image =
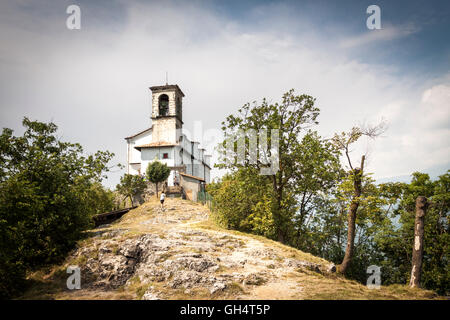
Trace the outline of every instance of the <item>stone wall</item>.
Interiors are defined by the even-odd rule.
[[[180,183],[183,188],[186,199],[196,202],[198,193],[200,190],[200,184],[198,180],[185,176],[181,175],[181,181]]]

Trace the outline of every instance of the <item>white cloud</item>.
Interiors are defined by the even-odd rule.
[[[398,103],[382,110],[387,111],[385,115],[390,124],[386,139],[379,139],[376,143],[376,160],[373,165],[379,177],[387,177],[395,175],[407,175],[414,171],[423,171],[433,167],[449,165],[450,155],[450,128],[449,124],[450,112],[450,83],[435,85],[423,91],[420,99],[410,99],[408,103]]]
[[[389,66],[375,66],[348,59],[344,50],[321,41],[317,33],[288,33],[269,24],[256,30],[194,4],[171,5],[128,3],[127,18],[118,29],[82,21],[81,31],[65,30],[65,7],[61,11],[61,17],[54,13],[51,19],[31,19],[36,25],[4,23],[5,11],[10,18],[16,14],[26,20],[26,14],[16,8],[0,11],[0,68],[1,96],[0,126],[18,128],[24,115],[44,121],[54,120],[60,127],[64,139],[80,142],[90,152],[100,149],[107,149],[116,153],[118,160],[124,163],[126,158],[125,136],[149,127],[150,105],[149,86],[161,84],[165,81],[165,72],[169,71],[169,83],[178,83],[186,95],[184,102],[184,121],[186,128],[192,131],[194,122],[200,119],[205,130],[219,129],[222,120],[245,103],[265,97],[276,102],[290,87],[315,97],[321,110],[319,130],[325,137],[349,129],[358,122],[376,120],[385,115],[390,124],[386,137],[369,144],[371,149],[369,170],[377,176],[389,176],[409,173],[448,160],[448,138],[441,121],[441,131],[433,129],[433,119],[448,115],[448,82],[430,84],[426,79],[422,79],[423,87],[416,86],[417,79],[407,79],[392,75]],[[417,126],[417,117],[421,117],[422,109],[432,110],[428,126]],[[415,140],[425,143],[420,154],[416,154]],[[118,182],[118,172],[108,184],[113,185]],[[355,150],[353,156],[357,157],[367,146]],[[309,17],[295,17],[306,22]],[[92,16],[82,11],[82,17]]]
[[[344,48],[350,48],[369,44],[373,44],[378,42],[389,41],[397,39],[411,35],[420,31],[419,27],[411,23],[403,25],[397,26],[387,24],[382,27],[382,29],[376,30],[378,29],[371,30],[367,29],[367,31],[360,35],[349,37],[342,40],[340,44]]]
[[[423,121],[427,123],[431,127],[439,127],[450,128],[450,84],[439,84],[441,85],[436,85],[424,91],[422,97],[422,107],[419,112],[421,112],[423,116]]]

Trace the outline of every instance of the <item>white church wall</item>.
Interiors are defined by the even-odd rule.
[[[175,165],[174,156],[174,147],[160,147],[158,148],[143,148],[141,152],[141,157],[142,161],[141,166],[141,172],[146,172],[146,169],[149,163],[150,163],[156,159],[161,162],[166,164],[167,166],[172,167]],[[167,153],[168,157],[167,160],[163,158],[164,153]]]
[[[135,145],[136,146],[147,144],[151,142],[152,140],[152,130],[148,130],[150,131],[145,132],[140,135],[135,137],[128,140],[129,148],[129,152],[131,153],[128,158],[130,163],[140,163],[141,161],[141,153],[139,150],[135,149]]]
[[[211,166],[210,162],[211,156],[212,155],[205,155],[204,157],[204,161],[206,165]]]
[[[199,160],[195,159],[194,160],[194,164],[193,169],[194,167],[194,171],[193,175],[197,177],[204,178],[203,167],[202,163]]]
[[[190,157],[191,151],[191,143],[187,136],[183,134],[182,136],[183,138],[181,140],[181,146],[184,150],[183,153],[186,154],[188,153]]]
[[[186,173],[188,174],[192,174],[191,152],[191,144],[188,139],[183,140],[187,143],[184,144],[183,151],[183,162],[182,162],[186,167]]]
[[[174,172],[173,169],[170,173],[170,174],[167,181],[168,182],[168,186],[174,186],[174,182],[173,184],[174,178]]]
[[[182,150],[180,146],[175,146],[173,150],[174,158],[174,165],[177,166],[181,166],[182,164],[183,159],[183,155],[181,154],[181,150]]]
[[[204,178],[206,183],[209,183],[210,181],[210,169],[207,167],[205,167],[205,176]]]
[[[142,174],[141,170],[140,172],[141,166],[141,164],[130,164],[129,167],[129,174],[135,175]]]
[[[195,159],[199,159],[199,142],[193,142],[193,148],[192,152],[194,156]]]

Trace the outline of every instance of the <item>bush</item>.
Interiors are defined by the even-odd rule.
[[[1,281],[0,296],[9,297],[17,293],[27,271],[58,261],[70,250],[81,236],[82,231],[92,226],[91,214],[109,207],[108,201],[97,203],[96,196],[105,192],[100,185],[104,172],[108,171],[107,164],[114,155],[110,152],[99,152],[87,157],[83,156],[83,150],[80,145],[59,141],[56,136],[57,126],[52,123],[47,124],[29,120],[26,118],[22,121],[26,132],[20,137],[13,136],[11,129],[4,129],[0,137],[0,277]]]
[[[225,175],[220,182],[212,183],[207,186],[207,191],[211,194],[214,199],[214,206],[213,217],[220,225],[226,228],[243,231],[265,236],[273,239],[275,235],[275,229],[272,214],[272,198],[270,195],[272,191],[268,182],[265,176],[258,175],[253,169],[241,169],[233,173]]]
[[[142,177],[138,175],[125,174],[120,180],[120,185],[119,183],[116,187],[117,191],[122,195],[129,198],[131,202],[131,205],[134,206],[133,197],[141,193],[145,190],[146,186],[146,183]]]

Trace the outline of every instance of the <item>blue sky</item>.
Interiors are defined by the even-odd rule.
[[[245,103],[265,97],[272,101],[278,101],[283,93],[291,88],[315,96],[321,112],[317,129],[325,138],[363,122],[372,123],[385,119],[389,126],[385,136],[375,141],[362,141],[351,154],[357,159],[363,152],[368,154],[368,169],[379,179],[408,175],[415,170],[432,173],[433,177],[449,168],[450,140],[450,40],[450,1],[444,1],[127,1],[20,1],[0,2],[0,126],[19,130],[23,115],[42,121],[54,121],[59,125],[61,138],[83,144],[89,153],[103,148],[113,151],[118,162],[125,163],[126,153],[124,137],[150,126],[150,86],[165,82],[165,71],[169,72],[169,82],[178,84],[186,95],[184,102],[185,128],[193,132],[200,123],[204,132],[200,139],[212,153],[221,120]],[[78,4],[81,9],[81,30],[68,30],[65,25],[68,16],[65,11],[69,4]],[[368,30],[366,26],[366,8],[373,3],[381,8],[381,30]],[[112,174],[107,184],[114,187],[122,171]],[[418,154],[417,145],[423,150]]]
[[[425,73],[429,76],[441,75],[450,69],[450,43],[449,39],[450,25],[450,1],[367,1],[363,0],[325,1],[268,1],[262,0],[245,1],[233,0],[231,1],[214,1],[213,7],[230,18],[242,22],[250,29],[257,28],[261,21],[255,13],[259,7],[267,9],[263,15],[271,15],[270,8],[274,6],[285,7],[289,12],[289,18],[294,20],[298,17],[308,17],[315,31],[321,35],[324,41],[331,37],[350,36],[363,36],[368,33],[365,22],[368,16],[366,9],[369,5],[377,4],[381,9],[382,24],[399,27],[409,25],[417,31],[407,37],[399,37],[380,46],[376,43],[365,46],[349,53],[349,55],[368,63],[395,64],[402,73]],[[298,26],[303,25],[299,21]]]

